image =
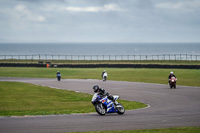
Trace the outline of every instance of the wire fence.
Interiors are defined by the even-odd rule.
[[[118,61],[123,60],[133,61],[156,60],[166,60],[183,61],[199,61],[200,59],[200,55],[184,54],[171,54],[153,55],[57,55],[43,54],[40,54],[36,55],[0,55],[0,60],[106,60]]]

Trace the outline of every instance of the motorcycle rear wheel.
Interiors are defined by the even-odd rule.
[[[123,115],[125,113],[125,109],[122,104],[119,103],[117,106],[120,106],[115,108],[119,111],[116,112],[120,115]]]
[[[96,112],[100,115],[105,115],[106,114],[106,110],[104,106],[103,107],[102,103],[97,103],[95,106],[95,108]]]

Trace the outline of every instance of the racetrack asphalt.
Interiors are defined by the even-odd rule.
[[[200,126],[200,87],[196,87],[182,86],[177,85],[177,89],[170,89],[168,85],[159,84],[143,83],[132,82],[116,81],[110,81],[102,82],[101,80],[83,79],[63,79],[60,82],[55,79],[48,79],[26,78],[12,78],[0,77],[0,81],[13,81],[29,83],[63,89],[71,90],[80,92],[93,94],[92,87],[93,85],[97,84],[104,88],[107,91],[114,95],[119,95],[121,99],[133,101],[138,101],[149,105],[148,108],[133,110],[126,111],[124,115],[112,114],[107,114],[104,116],[100,116],[96,113],[80,114],[52,115],[42,116],[34,116],[12,117],[0,117],[0,133],[9,133],[13,132],[18,133],[47,133],[51,132],[53,133],[62,132],[93,131],[116,130],[148,129],[157,128],[165,128],[185,126]]]

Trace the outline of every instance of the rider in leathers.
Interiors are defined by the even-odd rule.
[[[98,85],[94,85],[93,88],[94,92],[97,93],[98,93],[98,95],[102,96],[100,97],[107,96],[109,100],[112,100],[115,105],[119,104],[117,102],[112,95],[107,92],[102,88],[101,89]],[[92,104],[94,104],[93,101]]]
[[[172,71],[171,71],[169,76],[168,77],[168,83],[170,84],[171,77],[175,77],[176,79],[176,77]]]

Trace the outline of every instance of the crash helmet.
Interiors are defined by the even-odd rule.
[[[94,84],[93,89],[95,93],[99,90],[99,86],[98,85],[95,85]]]
[[[170,74],[173,75],[173,71],[171,71]]]

